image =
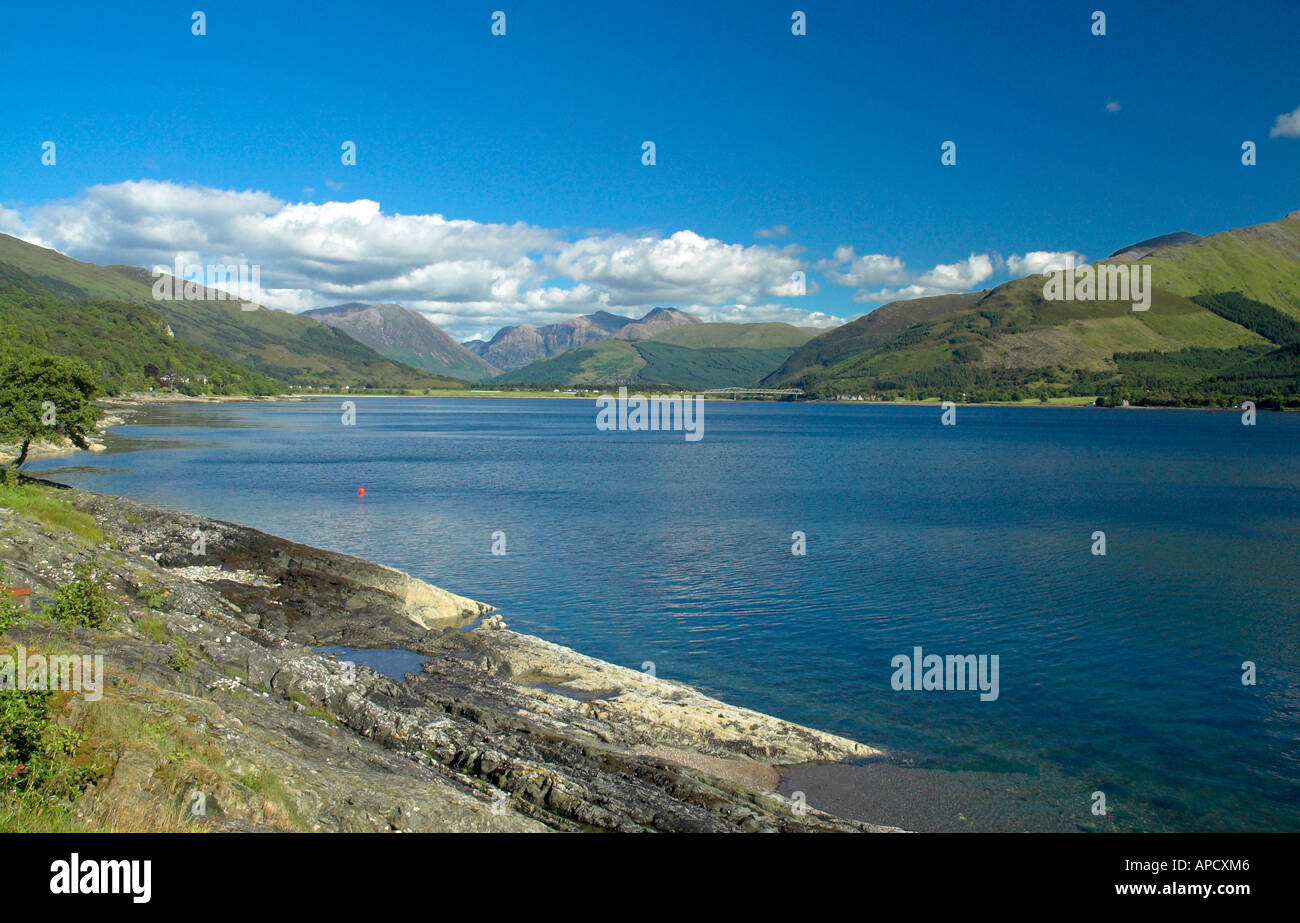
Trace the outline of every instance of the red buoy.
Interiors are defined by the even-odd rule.
[[[365,497],[365,490],[363,487],[359,487],[357,491],[359,497]]]

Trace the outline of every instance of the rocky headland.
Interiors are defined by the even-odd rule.
[[[385,566],[284,540],[246,527],[42,482],[39,488],[83,518],[80,530],[0,505],[0,557],[6,586],[31,587],[31,601],[51,596],[83,562],[92,561],[121,614],[105,629],[73,628],[33,614],[0,635],[0,653],[11,648],[103,655],[107,682],[100,702],[61,694],[61,721],[82,728],[99,775],[68,808],[89,829],[376,831],[866,831],[895,829],[837,818],[777,794],[782,767],[870,758],[881,754],[868,746],[709,698],[694,690],[509,630],[490,606],[435,587]],[[413,651],[423,666],[395,679],[324,649]]]

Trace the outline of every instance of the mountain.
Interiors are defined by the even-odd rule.
[[[1128,246],[1114,252],[1108,259],[1115,261],[1133,261],[1148,255],[1158,249],[1184,245],[1204,239],[1200,236],[1189,232],[1174,232],[1145,240]]]
[[[628,322],[612,335],[617,339],[630,340],[649,339],[678,326],[700,324],[699,319],[691,315],[676,309],[656,307],[638,320]]]
[[[672,327],[654,336],[653,341],[692,349],[715,348],[747,348],[760,350],[775,349],[797,349],[822,331],[817,328],[802,328],[779,322],[763,323],[701,323]]]
[[[1015,400],[1097,396],[1104,400],[1154,404],[1230,405],[1246,398],[1268,407],[1300,402],[1300,366],[1295,358],[1300,335],[1300,211],[1281,220],[1199,238],[1181,232],[1119,250],[1120,257],[1096,265],[1150,266],[1153,289],[1150,309],[1136,312],[1127,301],[1047,301],[1043,275],[1014,280],[987,291],[891,303],[809,341],[763,381],[770,387],[803,387],[815,397],[859,392],[882,399],[938,397],[973,400]]]
[[[631,341],[619,337],[591,343],[499,376],[496,381],[505,384],[527,384],[568,387],[577,386],[603,387],[638,384],[695,390],[744,386],[757,381],[782,364],[797,348],[813,336],[812,332],[781,323],[739,324],[696,324],[672,326],[650,339]]]
[[[463,387],[461,382],[438,376],[392,361],[343,332],[311,318],[263,308],[244,312],[238,301],[224,300],[216,290],[200,288],[196,300],[155,300],[153,294],[154,274],[140,267],[92,265],[0,233],[0,273],[18,290],[54,296],[64,301],[84,304],[110,302],[146,307],[160,316],[179,342],[197,347],[263,376],[296,385],[329,388],[421,389]]]
[[[487,343],[473,348],[478,355],[498,368],[508,371],[521,368],[533,362],[555,356],[586,344],[616,337],[628,340],[644,339],[675,326],[699,322],[697,318],[675,309],[656,308],[638,320],[602,311],[539,327],[528,324],[504,327]]]
[[[499,369],[455,341],[425,316],[396,304],[370,304],[354,302],[305,311],[304,315],[341,330],[389,359],[433,373],[474,382],[480,382],[500,373]]]

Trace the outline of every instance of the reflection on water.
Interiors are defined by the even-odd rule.
[[[85,487],[248,524],[286,537],[374,559],[498,607],[511,626],[636,669],[651,660],[659,674],[729,700],[863,740],[923,768],[1032,778],[1036,803],[1079,813],[1061,822],[1090,829],[1300,829],[1300,637],[1296,590],[1300,519],[1300,415],[1265,414],[1245,428],[1235,413],[963,408],[958,427],[941,427],[934,407],[708,403],[705,439],[688,444],[672,433],[599,433],[592,403],[581,401],[357,398],[356,426],[342,426],[340,401],[155,406],[121,432],[110,456],[39,462],[46,475]],[[919,645],[938,654],[999,654],[1002,686],[996,703],[962,692],[895,692],[890,659]],[[1111,814],[1091,816],[1088,795],[1105,790]],[[1258,664],[1259,684],[1242,686],[1242,662]],[[1090,554],[1093,532],[1107,533],[1107,555]],[[807,554],[790,553],[795,531],[806,533]],[[506,555],[490,553],[497,532],[505,532]]]

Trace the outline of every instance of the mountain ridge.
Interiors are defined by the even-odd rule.
[[[471,382],[481,382],[498,374],[502,371],[457,342],[423,314],[393,303],[350,302],[343,304],[312,309],[301,313],[343,331],[387,358],[426,371]]]
[[[1300,321],[1300,215],[1193,239],[1184,232],[1155,238],[1116,251],[1141,256],[1094,263],[1151,268],[1152,302],[1148,311],[1134,311],[1130,301],[1047,301],[1042,274],[1012,280],[985,291],[891,303],[809,341],[762,381],[768,387],[801,387],[817,398],[860,393],[879,399],[1017,400],[1096,396],[1104,402],[1229,405],[1247,398],[1277,406],[1300,403],[1300,372],[1290,337]]]
[[[431,374],[391,360],[339,330],[311,318],[261,307],[247,312],[226,293],[200,285],[193,300],[155,300],[153,285],[161,276],[141,267],[106,266],[82,261],[6,234],[0,234],[0,271],[8,266],[15,285],[30,293],[54,296],[65,303],[113,302],[146,307],[159,315],[175,338],[271,379],[301,387],[324,388],[430,389],[463,386],[463,382]]]
[[[553,357],[589,343],[612,338],[630,340],[647,338],[674,326],[699,322],[698,318],[676,309],[656,307],[640,318],[630,318],[601,311],[568,319],[540,327],[527,324],[513,325],[500,328],[492,338],[481,345],[466,345],[482,358],[506,372],[522,368],[536,361]]]

